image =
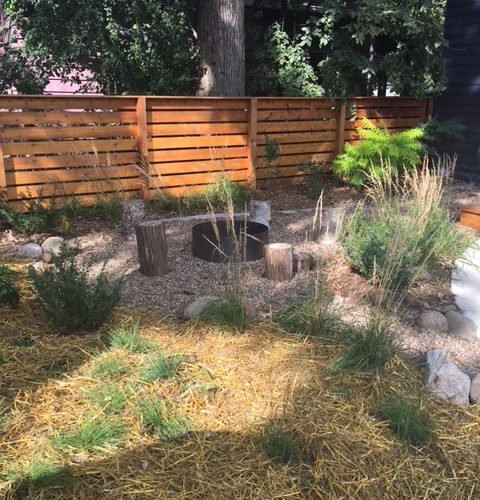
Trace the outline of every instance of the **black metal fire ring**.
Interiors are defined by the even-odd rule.
[[[235,244],[232,237],[228,234],[226,221],[222,220],[216,222],[220,238],[219,242],[214,227],[210,221],[197,224],[192,227],[192,250],[193,256],[209,262],[223,263],[228,261],[235,249]],[[243,240],[245,233],[245,221],[241,220],[234,221],[235,234],[241,249],[243,260],[249,261],[258,260],[263,258],[263,246],[268,243],[268,226],[259,223],[247,221],[246,234],[246,244]]]

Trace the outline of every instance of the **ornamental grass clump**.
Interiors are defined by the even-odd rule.
[[[452,266],[455,260],[460,257],[471,242],[471,238],[464,232],[456,228],[443,201],[445,178],[436,174],[443,166],[443,161],[431,168],[426,162],[422,168],[400,178],[392,177],[382,180],[372,177],[369,192],[370,204],[360,203],[350,220],[346,222],[341,235],[341,241],[350,259],[353,268],[372,282],[384,281],[391,290],[408,289],[420,272],[431,267]],[[384,279],[388,269],[388,280]]]
[[[75,256],[75,252],[63,244],[60,253],[54,260],[54,267],[40,273],[30,266],[29,275],[37,291],[43,306],[49,318],[61,329],[67,331],[94,331],[107,320],[120,298],[123,279],[109,280],[103,270],[92,280],[88,279],[89,266],[79,264]]]

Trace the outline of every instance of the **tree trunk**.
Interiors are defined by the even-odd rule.
[[[167,241],[163,222],[159,221],[146,221],[135,226],[138,254],[140,266],[140,272],[147,276],[159,276],[168,273]]]
[[[198,38],[200,63],[199,72],[199,83],[197,95],[208,96],[245,96],[245,43],[244,20],[244,0],[200,0],[198,10]]]
[[[293,272],[296,273],[304,272],[308,271],[312,269],[314,263],[312,255],[305,253],[301,252],[293,255]]]
[[[274,281],[290,281],[293,277],[293,245],[282,243],[273,243],[265,246],[265,277]]]

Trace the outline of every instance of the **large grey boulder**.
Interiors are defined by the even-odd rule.
[[[62,245],[65,241],[63,237],[53,236],[46,239],[42,244],[43,253],[52,255],[53,256],[58,256],[60,253]]]
[[[436,311],[430,310],[424,310],[417,318],[416,322],[419,327],[423,329],[430,330],[438,332],[448,332],[448,323],[446,317],[441,313]]]
[[[476,333],[476,324],[469,318],[458,312],[454,311],[447,311],[445,315],[448,323],[448,333],[453,336],[463,339],[470,340],[478,340]]]
[[[457,405],[466,406],[469,404],[470,389],[471,384],[470,377],[460,370],[456,364],[450,360],[446,352],[441,349],[433,349],[427,352],[426,359],[426,368],[425,379],[428,390],[439,398],[447,400]]]
[[[40,258],[43,252],[42,248],[39,244],[33,243],[27,243],[20,248],[19,252],[19,256],[34,260],[36,260]]]
[[[472,404],[476,404],[480,403],[480,375],[476,375],[472,380],[471,382],[470,393],[470,400]]]
[[[185,306],[183,313],[184,319],[188,320],[198,318],[207,307],[211,304],[215,302],[220,300],[220,298],[215,296],[203,296],[196,299],[192,302]]]

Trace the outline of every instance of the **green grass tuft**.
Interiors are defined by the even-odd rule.
[[[105,414],[120,414],[125,409],[127,402],[127,395],[124,389],[120,385],[113,383],[108,383],[110,384],[100,385],[89,392],[88,397],[89,401],[101,407]]]
[[[258,441],[261,447],[268,457],[285,464],[291,461],[299,458],[301,451],[301,445],[297,435],[292,431],[287,429],[283,421],[278,420],[269,422],[262,430],[258,437]]]
[[[244,331],[246,329],[250,322],[247,316],[245,304],[241,296],[234,294],[229,294],[225,300],[220,300],[210,303],[202,312],[200,316],[201,320],[207,321],[226,328],[240,331]]]
[[[183,356],[179,355],[166,356],[160,353],[153,358],[152,358],[141,374],[142,379],[150,382],[158,380],[167,380],[175,377],[184,358]]]
[[[142,425],[148,429],[160,438],[164,440],[173,440],[185,434],[188,430],[186,420],[175,415],[167,406],[163,401],[150,398],[146,398],[140,401],[139,409]]]
[[[67,487],[73,483],[73,476],[68,468],[57,465],[46,459],[35,459],[22,468],[13,468],[7,471],[6,478],[14,484],[15,498],[22,498],[33,490],[37,490],[56,487],[57,488]]]
[[[13,282],[13,278],[15,274],[15,272],[5,265],[0,264],[0,305],[6,305],[15,308],[17,307],[20,299],[20,296],[17,288]]]
[[[138,321],[130,325],[126,325],[116,329],[110,333],[107,339],[107,343],[110,349],[124,349],[134,353],[140,353],[147,352],[152,346],[150,343],[140,338],[140,329]]]
[[[93,366],[90,372],[91,376],[95,378],[117,378],[127,374],[130,370],[130,366],[123,360],[119,358],[114,358],[102,356],[94,360]]]
[[[390,322],[386,319],[370,318],[369,322],[363,327],[352,327],[345,330],[343,336],[344,341],[349,345],[348,351],[330,367],[330,373],[382,370],[390,360],[394,357],[396,348],[394,336],[390,329]]]
[[[61,450],[66,451],[71,449],[85,451],[91,453],[103,448],[119,446],[124,443],[126,435],[126,430],[123,424],[119,422],[107,420],[103,418],[98,418],[89,420],[72,432],[62,434],[58,437],[52,439],[52,444],[57,448]]]
[[[331,309],[331,300],[329,296],[325,294],[319,294],[316,297],[288,305],[283,309],[273,316],[273,321],[289,332],[305,336],[312,336],[319,337],[330,340],[335,338],[339,331],[340,325],[335,315]]]
[[[377,417],[388,422],[394,434],[401,440],[412,447],[421,447],[427,445],[431,438],[432,434],[432,422],[427,412],[423,409],[420,401],[405,397],[392,396],[378,403],[376,410]]]

